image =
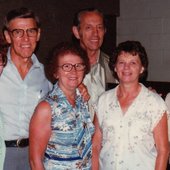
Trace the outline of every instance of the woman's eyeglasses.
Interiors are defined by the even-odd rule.
[[[78,71],[83,71],[85,68],[86,67],[85,64],[81,63],[73,64],[75,65],[68,63],[66,64],[62,64],[64,65],[58,66],[58,67],[62,68],[63,71],[70,72],[73,68],[73,66],[75,70]]]

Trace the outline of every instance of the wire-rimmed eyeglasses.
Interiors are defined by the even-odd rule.
[[[73,66],[75,70],[78,71],[83,71],[85,68],[86,67],[85,64],[81,63],[74,64],[74,65],[69,63],[65,63],[67,64],[64,64],[60,66],[57,67],[62,68],[63,71],[70,72],[73,68]]]
[[[25,30],[21,29],[19,29],[7,30],[12,33],[12,36],[16,38],[21,38],[22,36],[23,38],[25,31],[28,37],[33,37],[37,36],[38,30],[38,28],[30,28]]]

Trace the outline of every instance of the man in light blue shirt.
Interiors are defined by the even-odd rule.
[[[4,132],[3,121],[1,115],[2,115],[1,113],[1,109],[0,112],[0,170],[3,170],[4,161],[6,148],[5,149],[4,136]],[[2,37],[1,38],[1,33],[0,36],[0,77],[3,71],[3,69],[6,64],[6,46]]]
[[[38,103],[41,98],[50,90],[51,86],[49,82],[46,78],[44,72],[44,68],[42,64],[38,61],[37,57],[33,54],[40,37],[40,26],[38,17],[30,10],[26,8],[21,8],[12,10],[8,13],[5,19],[4,29],[3,31],[6,39],[10,46],[8,50],[7,57],[8,59],[7,64],[0,79],[0,92],[1,96],[0,101],[0,107],[2,114],[4,122],[4,129],[6,149],[6,155],[5,159],[4,170],[26,170],[30,169],[29,166],[28,156],[29,134],[29,123],[33,112],[35,107]]]

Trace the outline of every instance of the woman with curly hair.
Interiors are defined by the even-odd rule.
[[[91,170],[92,164],[91,158],[92,156],[92,136],[94,132],[94,127],[90,118],[90,115],[88,111],[87,102],[85,102],[78,88],[82,81],[84,77],[89,71],[90,67],[88,58],[86,53],[81,49],[76,47],[69,43],[59,43],[54,49],[49,60],[48,67],[48,73],[51,78],[55,84],[53,90],[40,102],[36,108],[30,123],[30,161],[32,170],[49,170],[58,169],[63,170],[70,169],[74,170],[78,169],[85,170]]]

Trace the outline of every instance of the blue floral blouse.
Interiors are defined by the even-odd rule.
[[[47,147],[45,154],[44,165],[45,169],[52,170],[75,170],[73,169],[90,170],[91,168],[92,142],[92,136],[94,132],[94,127],[91,121],[89,111],[88,113],[87,103],[84,102],[77,88],[76,93],[77,94],[76,101],[76,106],[73,108],[68,101],[66,97],[62,91],[58,86],[58,84],[55,84],[53,89],[45,99],[51,106],[52,112],[52,116],[51,125],[52,133],[49,141]]]

